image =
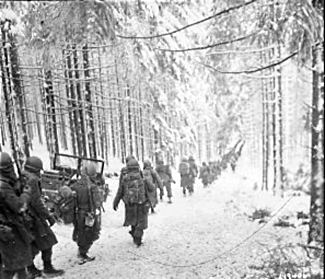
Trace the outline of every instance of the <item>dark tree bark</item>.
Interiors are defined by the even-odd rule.
[[[79,111],[77,107],[77,99],[75,91],[75,88],[73,80],[72,56],[73,52],[67,56],[68,77],[69,79],[69,89],[71,102],[70,103],[73,113],[73,120],[74,126],[73,124],[74,129],[70,132],[72,133],[75,132],[74,136],[71,137],[73,138],[75,137],[77,145],[76,148],[76,153],[78,156],[82,156],[82,141],[80,129],[79,116]]]
[[[8,30],[10,29],[4,26],[11,23],[8,21],[0,21],[1,32],[2,46],[0,49],[0,63],[1,71],[2,87],[4,95],[6,115],[8,125],[10,144],[14,162],[15,160],[18,170],[18,174],[20,174],[21,166],[22,168],[21,162],[18,157],[16,146],[18,146],[17,137],[16,132],[14,127],[16,127],[15,123],[15,119],[14,110],[12,99],[12,85],[10,81],[11,77],[9,69],[10,69],[10,62],[9,51],[6,45],[9,40]]]
[[[322,77],[324,73],[319,73],[318,70],[320,63],[323,62],[323,50],[316,46],[313,50],[312,54],[313,58],[312,62],[313,72],[313,85],[312,108],[311,145],[312,143],[311,152],[311,186],[310,219],[310,225],[308,237],[308,243],[315,241],[321,242],[323,239],[323,215],[324,217],[323,206],[324,198],[322,197],[324,184],[322,174],[323,170],[322,161],[319,157],[323,156],[320,154],[323,143],[320,143],[321,136],[320,132],[323,131],[323,126],[320,130],[321,123],[320,116],[321,118],[320,95],[322,94],[320,87],[324,90],[323,85],[320,86]]]
[[[75,45],[72,46],[73,52],[74,72],[75,73],[76,85],[76,90],[77,96],[76,94],[77,100],[77,106],[78,114],[79,118],[77,120],[79,124],[78,125],[80,129],[78,132],[81,132],[76,136],[80,137],[81,141],[81,146],[79,146],[79,155],[82,156],[87,157],[87,145],[85,124],[82,101],[83,101],[81,88],[80,81],[78,54],[78,53]]]
[[[74,87],[71,78],[72,78],[71,63],[71,52],[67,50],[67,51],[63,50],[64,64],[65,89],[67,98],[68,110],[69,123],[70,129],[70,136],[72,148],[72,151],[73,155],[77,155],[78,139],[76,139],[77,132],[76,130],[78,126],[75,125],[75,120],[76,112],[74,100],[73,96],[74,92]],[[67,45],[67,49],[69,49],[69,45]]]
[[[97,158],[96,142],[95,135],[94,118],[93,114],[92,101],[92,96],[90,86],[90,80],[89,61],[89,57],[88,48],[86,44],[82,49],[83,57],[83,63],[85,79],[85,93],[86,109],[85,113],[87,114],[87,117],[86,117],[89,130],[87,129],[88,133],[89,153],[90,157],[95,158]]]

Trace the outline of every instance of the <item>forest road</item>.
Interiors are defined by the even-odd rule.
[[[167,204],[167,198],[157,206],[157,213],[149,214],[149,227],[145,232],[143,239],[144,245],[138,248],[134,245],[131,237],[128,232],[129,228],[122,226],[124,218],[124,206],[122,201],[116,213],[112,208],[112,203],[117,187],[117,180],[112,180],[110,184],[112,192],[104,206],[105,210],[102,217],[102,229],[100,239],[94,243],[89,254],[96,256],[96,260],[82,265],[78,265],[76,244],[71,240],[72,226],[56,224],[53,228],[60,243],[54,246],[53,261],[54,267],[65,269],[65,275],[55,278],[62,279],[117,279],[121,278],[146,279],[161,279],[241,278],[249,271],[248,266],[257,264],[259,256],[275,245],[288,242],[298,238],[297,230],[293,228],[280,228],[267,224],[249,221],[248,216],[257,208],[263,208],[268,207],[273,212],[283,204],[286,200],[258,191],[253,191],[253,184],[244,178],[232,173],[225,173],[222,177],[207,188],[203,188],[200,179],[196,182],[194,195],[184,197],[178,181],[173,186],[173,204]],[[295,208],[308,208],[308,199],[301,197],[296,197],[287,208],[283,209],[279,214],[291,214]],[[37,256],[36,265],[42,267],[40,256]]]

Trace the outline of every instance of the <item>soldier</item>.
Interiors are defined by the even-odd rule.
[[[191,195],[194,191],[195,178],[197,177],[198,173],[198,169],[194,159],[193,156],[189,156],[189,160],[188,160],[190,167],[190,181],[189,192]]]
[[[31,199],[31,188],[25,187],[23,192],[19,196],[15,189],[15,184],[17,181],[17,177],[15,173],[12,160],[9,154],[1,151],[0,156],[0,264],[0,277],[3,279],[10,279],[14,278],[23,279],[27,278],[26,270],[25,268],[32,263],[32,259],[31,246],[32,236],[28,228],[25,216],[25,213],[27,206]]]
[[[172,198],[172,194],[171,183],[175,183],[174,179],[172,177],[172,173],[168,164],[164,165],[164,161],[161,159],[159,159],[157,163],[158,163],[157,168],[156,166],[156,171],[160,177],[163,181],[163,187],[166,187],[168,200],[168,203],[172,203],[171,198]],[[160,200],[164,199],[163,198],[164,190],[160,191]]]
[[[34,236],[34,240],[32,243],[32,254],[33,260],[40,251],[44,267],[43,272],[44,274],[52,277],[62,275],[65,271],[55,269],[52,264],[52,247],[59,242],[51,228],[55,223],[55,217],[50,213],[42,199],[41,176],[41,172],[43,169],[43,163],[41,159],[35,156],[31,156],[26,160],[22,174],[23,188],[27,186],[32,189],[32,194],[31,201],[28,208],[28,211],[32,220],[32,232]],[[27,267],[29,279],[31,279],[42,276],[42,273],[33,263]]]
[[[120,185],[121,183],[124,175],[127,174],[128,170],[127,166],[125,166],[121,169],[120,173],[119,182]],[[137,159],[132,155],[128,155],[125,160],[126,161],[126,165],[127,164],[129,160],[133,159]]]
[[[79,264],[83,264],[87,262],[95,260],[95,256],[89,256],[88,252],[94,242],[99,239],[101,224],[101,207],[103,199],[100,187],[94,182],[97,174],[95,163],[85,163],[81,169],[80,176],[75,184],[70,187],[76,194],[76,210],[74,223],[73,240],[78,244],[78,257],[80,260]]]
[[[202,168],[201,166],[200,171],[199,179],[203,180],[202,181],[203,186],[206,187],[208,186],[209,182],[210,170],[206,163],[204,161],[202,164]]]
[[[158,203],[158,193],[157,189],[159,188],[161,193],[162,190],[163,192],[163,184],[157,172],[153,169],[150,161],[149,160],[145,160],[144,163],[143,176],[148,178],[147,179],[154,185],[154,191],[150,193],[149,192],[149,197],[151,204],[151,213],[155,213],[154,209]]]
[[[190,172],[190,167],[187,158],[184,157],[179,165],[179,169],[178,171],[180,174],[181,178],[181,182],[180,184],[183,189],[183,195],[186,196],[186,190],[189,190],[190,188],[191,181]]]
[[[150,205],[148,199],[148,193],[154,191],[154,186],[147,178],[143,178],[140,171],[140,167],[138,161],[135,159],[130,159],[127,164],[127,173],[123,176],[122,181],[119,185],[119,187],[113,203],[113,209],[116,211],[118,208],[118,204],[122,198],[126,206],[125,209],[125,217],[124,226],[131,226],[131,231],[129,232],[133,238],[134,242],[138,247],[142,245],[142,239],[144,232],[143,232],[148,226],[148,214]]]

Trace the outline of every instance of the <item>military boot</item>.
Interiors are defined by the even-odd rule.
[[[51,262],[44,262],[44,268],[43,272],[46,277],[54,277],[62,275],[65,272],[61,269],[55,269],[52,264]]]
[[[41,277],[42,275],[42,274],[41,270],[37,269],[35,265],[34,264],[32,265],[27,267],[27,279],[34,279],[38,277]]]
[[[142,238],[140,237],[134,237],[134,243],[138,246],[136,247],[140,247],[142,244]]]

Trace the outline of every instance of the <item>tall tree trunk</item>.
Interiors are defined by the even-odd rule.
[[[46,116],[47,122],[46,124],[48,128],[47,130],[48,134],[45,136],[49,137],[49,141],[50,147],[49,147],[51,162],[51,164],[53,164],[54,153],[59,153],[59,146],[57,129],[56,112],[54,96],[53,87],[52,76],[52,72],[49,70],[45,71],[45,72],[44,95],[46,111]]]
[[[282,101],[283,103],[282,76],[282,72],[281,67],[280,65],[276,67],[277,81],[278,86],[277,91],[278,97],[277,95],[278,115],[278,133],[279,131],[278,138],[278,155],[279,179],[281,195],[283,198],[284,192],[284,176],[283,155],[283,136],[284,138],[283,129],[283,106]],[[281,46],[278,42],[277,49],[277,56],[280,60],[282,55],[281,52]]]
[[[121,158],[123,163],[125,162],[126,154],[126,143],[125,130],[124,119],[123,106],[121,101],[119,101],[118,108],[119,108],[120,124],[120,132],[121,136],[120,140],[121,144]],[[118,98],[122,98],[120,89],[120,85],[118,72],[117,63],[116,57],[114,58],[115,66],[115,71],[117,88]]]
[[[314,46],[312,54],[313,82],[312,111],[311,142],[312,145],[311,150],[311,191],[310,214],[310,224],[308,238],[308,243],[316,241],[323,242],[323,234],[322,221],[324,213],[322,210],[323,205],[322,188],[324,187],[323,176],[323,171],[320,157],[322,156],[319,149],[323,143],[320,143],[321,136],[320,132],[323,131],[322,123],[320,119],[321,115],[320,112],[322,108],[320,106],[320,96],[324,93],[320,91],[320,86],[323,87],[320,82],[324,73],[319,70],[323,62],[323,50],[318,46]]]
[[[83,103],[82,105],[83,100],[80,82],[79,65],[78,56],[78,52],[75,45],[72,46],[73,52],[74,71],[75,75],[76,83],[77,102],[78,106],[77,105],[78,114],[79,118],[77,119],[78,121],[78,125],[80,128],[78,136],[81,140],[80,153],[81,151],[80,155],[84,157],[87,157],[87,142],[86,135],[85,122],[84,118]]]
[[[90,85],[90,81],[89,60],[89,51],[87,45],[86,45],[82,47],[83,57],[83,63],[85,79],[85,93],[86,109],[87,117],[86,117],[89,130],[87,129],[88,132],[89,154],[91,158],[97,158],[96,142],[95,135],[94,119],[93,112],[92,101]]]
[[[262,116],[263,120],[262,125],[262,161],[263,159],[262,166],[262,190],[264,190],[268,191],[268,185],[269,153],[269,139],[268,141],[269,135],[269,111],[268,104],[269,100],[268,95],[268,85],[266,79],[267,78],[262,78]],[[261,52],[262,63],[266,61],[265,55],[266,54]],[[266,73],[263,70],[262,74]]]
[[[18,139],[16,128],[16,122],[14,110],[14,106],[12,96],[12,87],[13,87],[11,82],[12,78],[10,72],[10,47],[7,43],[9,40],[9,33],[11,21],[6,20],[3,22],[1,22],[1,28],[2,48],[0,48],[0,57],[2,85],[3,90],[4,94],[6,115],[8,123],[10,143],[13,158],[17,166],[19,176],[20,175],[20,171],[22,167],[22,162],[17,154],[19,153],[17,148],[19,148]]]
[[[75,135],[77,146],[77,155],[82,156],[82,139],[80,130],[79,115],[79,111],[77,105],[77,100],[76,91],[73,80],[73,79],[72,56],[74,52],[73,48],[67,57],[68,74],[70,86],[69,90],[71,99],[71,103],[73,114],[73,118]]]
[[[127,108],[128,122],[129,140],[130,154],[134,154],[133,139],[133,132],[134,132],[132,128],[132,119],[131,100],[131,94],[128,82],[126,84],[126,95],[128,98],[129,99],[127,103]]]
[[[75,102],[73,97],[74,93],[74,87],[72,82],[71,59],[72,52],[68,50],[63,50],[64,64],[65,89],[66,93],[68,108],[68,112],[70,131],[70,137],[73,155],[77,155],[78,139],[76,139],[76,138],[78,126],[74,125],[76,124],[75,119],[76,113]],[[67,49],[69,49],[69,45],[67,45]]]
[[[34,108],[35,112],[36,125],[37,131],[39,142],[41,144],[43,144],[42,131],[41,127],[41,123],[39,115],[40,114],[39,109],[39,99],[37,98],[35,98]]]

